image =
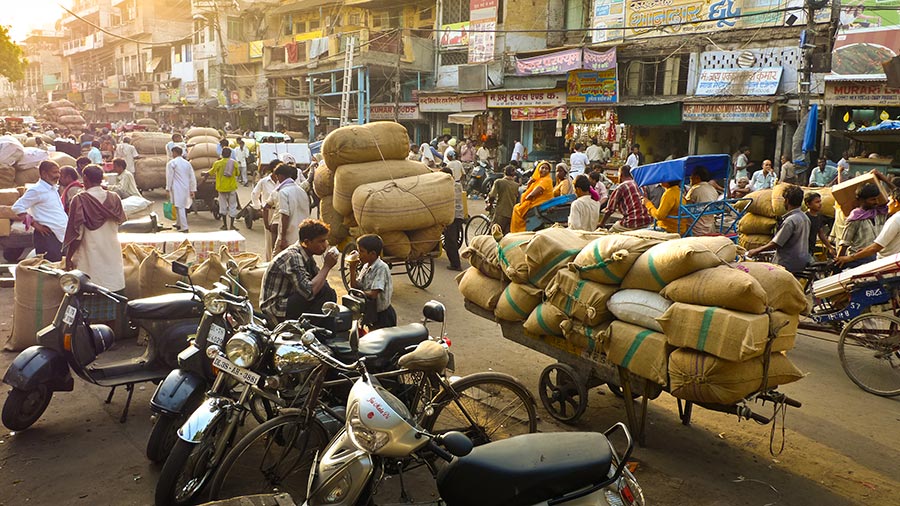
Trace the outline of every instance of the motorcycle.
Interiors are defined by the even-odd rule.
[[[624,424],[618,423],[603,433],[542,433],[520,435],[473,448],[473,442],[461,432],[450,431],[442,434],[433,434],[417,426],[406,405],[384,388],[366,369],[365,359],[353,364],[333,364],[339,368],[358,371],[360,375],[348,396],[344,428],[320,455],[310,472],[307,499],[303,506],[369,504],[387,468],[402,472],[403,466],[396,463],[411,460],[424,462],[435,477],[442,505],[455,506],[477,504],[483,506],[561,504],[608,506],[617,505],[642,506],[644,501],[640,485],[626,466],[633,449],[631,436]],[[607,437],[620,430],[627,439],[627,451],[621,456]],[[428,349],[427,356],[406,359],[407,367],[420,363],[434,368],[436,358]],[[302,339],[313,354],[319,354],[313,333],[305,333]],[[321,356],[322,361],[334,362],[333,358]],[[436,459],[443,460],[447,463],[439,468]],[[401,498],[409,500],[405,490],[401,490]]]
[[[477,161],[468,177],[467,189],[467,193],[472,196],[485,195],[483,191],[483,186],[485,178],[490,166],[487,161]]]
[[[91,282],[88,275],[78,270],[67,271],[39,265],[33,269],[58,278],[64,296],[52,323],[37,332],[37,345],[24,349],[14,360],[4,375],[3,382],[13,387],[3,406],[2,423],[11,430],[25,430],[37,421],[50,403],[53,393],[75,390],[72,372],[87,382],[111,389],[105,403],[110,403],[117,387],[125,385],[127,397],[120,419],[123,424],[126,420],[136,383],[159,382],[177,365],[177,356],[189,336],[195,332],[204,306],[196,293],[170,294],[130,301],[126,298]],[[146,331],[150,340],[142,355],[100,365],[96,363],[96,357],[111,349],[117,337],[109,325],[89,323],[89,313],[85,306],[85,296],[105,297],[119,304],[125,304],[125,314],[135,326]]]

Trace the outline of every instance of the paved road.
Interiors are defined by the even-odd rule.
[[[828,335],[800,336],[790,358],[809,376],[782,389],[805,404],[802,409],[790,409],[775,429],[720,413],[696,409],[691,427],[679,424],[675,399],[664,393],[649,405],[646,447],[636,449],[637,475],[650,504],[675,505],[895,505],[900,487],[900,399],[882,399],[862,392],[845,377],[838,362],[835,344],[821,339]],[[124,425],[117,422],[125,396],[118,392],[111,405],[103,404],[108,391],[76,381],[76,392],[56,394],[45,416],[32,428],[19,434],[0,433],[0,505],[46,504],[101,505],[151,505],[158,468],[147,463],[143,453],[150,427],[148,401],[153,389],[151,384],[136,391],[130,419]],[[418,319],[423,303],[432,297],[445,303],[448,309],[448,327],[460,374],[489,369],[515,374],[535,393],[540,370],[554,360],[504,339],[497,325],[466,311],[444,258],[438,260],[434,283],[426,290],[415,289],[405,277],[395,276],[394,302],[402,323]],[[558,426],[541,408],[541,430],[602,430],[625,417],[622,401],[603,387],[590,390],[588,411],[576,426]],[[192,231],[215,230],[219,224],[208,213],[190,217]],[[260,251],[263,234],[259,226],[245,233],[249,250]],[[12,315],[12,289],[0,289],[0,314]],[[416,486],[415,497],[423,501],[432,495],[427,479]],[[769,454],[770,437],[777,449],[784,438],[785,450],[775,458]],[[0,369],[5,370],[15,354],[0,352]],[[8,315],[0,320],[0,334],[10,331],[11,321]],[[340,285],[337,275],[331,275],[332,286]],[[7,394],[4,386],[0,398],[1,403]]]

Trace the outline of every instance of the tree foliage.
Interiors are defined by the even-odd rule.
[[[10,39],[8,27],[4,26],[0,26],[0,76],[5,77],[11,81],[17,81],[24,78],[24,72],[27,64],[21,47]]]

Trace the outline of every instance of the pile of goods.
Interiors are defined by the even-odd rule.
[[[750,193],[746,196],[752,200],[746,212],[738,223],[739,245],[748,250],[763,246],[769,242],[774,236],[777,224],[777,218],[783,215],[787,212],[784,201],[783,193],[791,185],[784,183],[780,183],[771,189],[765,189]],[[833,220],[835,214],[835,201],[830,187],[818,188],[804,188],[804,195],[813,192],[818,193],[822,199],[822,215]],[[802,209],[805,213],[806,207],[804,203]]]
[[[218,148],[220,140],[220,134],[216,129],[205,127],[193,127],[186,132],[187,158],[196,172],[203,171],[208,171],[219,157],[218,152]]]
[[[25,191],[24,185],[37,182],[40,177],[38,168],[41,162],[50,159],[60,162],[67,156],[63,153],[49,153],[45,150],[35,147],[25,147],[14,135],[0,136],[0,237],[5,237],[10,235],[12,228],[12,222],[16,217],[10,207]]]
[[[139,154],[139,158],[135,159],[135,182],[139,190],[146,191],[158,188],[165,188],[166,180],[166,165],[168,161],[166,146],[171,140],[171,135],[159,132],[145,132],[135,131],[126,135],[131,139],[131,143]]]
[[[87,126],[86,122],[81,113],[72,102],[63,99],[42,104],[38,109],[38,113],[42,117],[55,128],[60,130],[64,129],[68,129],[73,133],[77,134],[83,131]]]
[[[797,279],[779,266],[757,262],[734,263],[738,249],[728,237],[682,237],[678,235],[644,230],[616,234],[575,232],[564,228],[552,228],[536,232],[508,234],[497,243],[491,236],[478,236],[461,254],[473,265],[459,279],[459,291],[470,302],[492,312],[497,320],[522,321],[529,337],[550,336],[568,341],[570,346],[596,362],[608,361],[658,384],[680,399],[709,404],[732,404],[756,392],[797,380],[803,376],[784,354],[793,347],[800,312],[806,308],[806,299]]]
[[[405,126],[391,122],[376,122],[365,125],[342,127],[330,133],[323,142],[322,148],[325,164],[317,166],[313,186],[321,201],[322,219],[331,226],[330,244],[338,244],[350,235],[350,228],[358,228],[359,234],[376,233],[382,237],[386,255],[406,259],[418,258],[434,250],[440,241],[443,228],[454,220],[455,196],[452,175],[433,172],[422,163],[408,160],[409,140]]]
[[[151,118],[141,118],[136,121],[136,124],[141,126],[145,128],[145,131],[150,132],[159,132],[159,124],[155,119]]]

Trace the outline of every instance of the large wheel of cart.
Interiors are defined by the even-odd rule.
[[[900,319],[888,313],[872,313],[858,316],[848,323],[841,334],[838,344],[838,351],[841,364],[845,372],[854,383],[865,391],[876,395],[888,397],[900,395]]]
[[[351,252],[356,250],[357,248],[355,241],[350,241],[344,248],[341,255],[340,264],[340,271],[341,277],[345,290],[350,290],[349,264],[346,260],[347,255]]]
[[[412,284],[418,288],[423,289],[427,288],[433,280],[434,272],[434,258],[430,256],[426,256],[415,260],[410,260],[405,262],[407,274]]]
[[[222,216],[219,210],[218,202],[214,199],[207,199],[205,202],[208,208],[211,212],[215,220],[219,220]]]
[[[573,423],[583,414],[587,406],[587,393],[586,379],[581,377],[570,365],[558,363],[546,367],[541,374],[539,382],[539,396],[544,407],[553,418],[565,423]]]

